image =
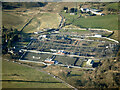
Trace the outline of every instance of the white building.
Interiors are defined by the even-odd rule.
[[[83,12],[89,12],[91,10],[87,8],[81,8],[79,9]]]
[[[91,10],[91,13],[98,15],[101,15],[102,17],[103,13],[96,12]]]
[[[46,38],[48,36],[46,35],[40,35],[39,38],[41,37]]]
[[[70,15],[75,15],[75,13],[70,13]]]
[[[92,37],[102,37],[102,35],[96,34]]]
[[[92,66],[94,62],[92,59],[88,59],[88,61],[86,63],[87,65]]]
[[[92,13],[96,15],[101,15],[101,16],[105,14],[99,12],[102,10],[94,9],[82,8],[79,9],[83,12],[87,12],[86,13],[90,11]]]
[[[38,34],[43,33],[43,31],[35,31],[34,34]]]
[[[89,9],[92,11],[97,12],[101,12],[101,10],[97,9]]]
[[[38,32],[34,32],[34,34],[38,34]]]
[[[49,49],[52,51],[57,51],[54,49]]]

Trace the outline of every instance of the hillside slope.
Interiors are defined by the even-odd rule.
[[[113,88],[117,87],[120,87],[120,78],[119,80],[120,76],[120,71],[119,73],[120,69],[120,65],[119,67],[120,63],[120,62],[116,60],[111,60],[107,59],[109,60],[104,60],[101,66],[98,67],[93,73],[94,76],[91,76],[92,81],[95,82],[96,85],[95,86],[101,87],[112,88],[115,87]]]
[[[3,60],[2,63],[2,87],[5,88],[54,88],[52,87],[57,88],[68,88],[65,85],[54,78],[50,76],[45,73],[39,71],[32,68],[21,65],[14,63],[6,61]]]

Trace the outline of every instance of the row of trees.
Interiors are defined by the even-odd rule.
[[[8,29],[3,26],[2,29],[2,53],[5,54],[7,53],[9,48],[13,47],[14,43],[19,40],[19,34],[20,32],[16,29],[10,28],[12,29]]]

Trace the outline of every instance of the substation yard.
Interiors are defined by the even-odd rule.
[[[65,31],[65,33],[61,33],[55,34],[45,35],[48,37],[39,37],[35,40],[31,41],[33,42],[27,48],[27,50],[39,51],[37,52],[39,53],[27,52],[26,53],[22,59],[25,60],[36,61],[40,62],[44,62],[47,58],[51,58],[53,55],[55,56],[54,61],[58,61],[58,64],[69,65],[71,66],[86,67],[86,63],[89,58],[96,59],[102,60],[101,59],[101,58],[104,59],[104,58],[115,57],[117,50],[117,44],[113,43],[115,42],[108,41],[104,41],[103,39],[96,38],[92,38],[80,37],[84,34],[80,33],[81,34],[71,32],[71,34],[69,31],[69,35],[67,35],[68,31]],[[87,33],[83,35],[92,35],[94,33],[103,33],[105,32],[97,31],[90,31],[90,33],[87,32]],[[59,53],[60,49],[61,50],[65,51],[65,53]],[[81,31],[84,32],[86,31]],[[45,53],[40,53],[43,52]],[[62,32],[64,32],[63,30]]]
[[[53,49],[57,51],[59,50],[63,50],[67,52],[68,52],[68,54],[72,55],[85,56],[92,57],[90,56],[94,57],[98,57],[105,58],[113,55],[113,57],[115,53],[112,53],[117,51],[116,45],[117,47],[117,44],[113,44],[112,42],[111,45],[108,41],[104,42],[96,40],[95,42],[95,40],[93,41],[82,40],[81,42],[81,40],[77,40],[73,39],[67,40],[65,36],[65,38],[63,38],[56,36],[58,38],[62,38],[60,39],[54,39],[56,38],[50,39],[52,38],[48,39],[40,40],[33,41],[33,43],[27,48],[30,50],[34,50],[46,52],[52,52],[51,49]],[[101,52],[103,53],[98,53]]]

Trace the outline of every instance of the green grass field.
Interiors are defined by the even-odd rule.
[[[21,15],[14,13],[16,12],[4,12],[3,10],[2,15],[2,25],[3,25],[7,28],[15,28],[19,30],[21,30],[22,27],[26,22],[29,17],[25,16],[19,16]]]
[[[98,16],[93,16],[85,18],[84,17],[78,18],[78,15],[71,15],[68,13],[66,13],[62,12],[62,14],[65,18],[66,19],[66,23],[72,23],[72,24],[80,27],[89,28],[100,28],[114,30],[118,30],[118,15],[112,15]]]
[[[14,63],[5,61],[3,59],[2,66],[2,80],[5,80],[2,83],[2,87],[5,88],[67,88],[67,86],[65,86],[65,85],[54,78],[44,73],[39,71],[32,68],[31,68],[24,66]]]

